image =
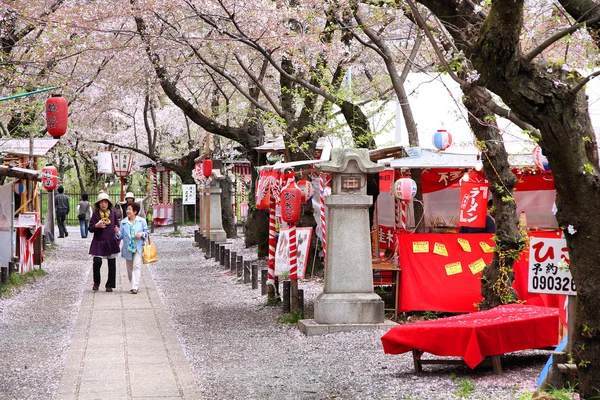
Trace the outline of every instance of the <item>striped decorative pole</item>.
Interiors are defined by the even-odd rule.
[[[276,238],[276,231],[275,200],[275,196],[270,196],[269,221],[269,243],[268,260],[268,264],[267,285],[269,285],[269,290],[268,297],[270,298],[275,296],[275,260]]]
[[[326,178],[326,174],[320,174],[320,203],[321,201],[320,210],[321,232],[322,239],[323,255],[323,262],[325,267],[326,253],[326,247],[327,249],[326,242],[327,242],[326,237],[327,230],[326,227],[326,217],[324,200],[326,184],[325,182]]]
[[[406,233],[407,229],[406,228],[406,216],[407,202],[403,201],[400,201],[401,205],[401,223],[402,233]]]
[[[289,245],[290,255],[289,253],[290,259],[290,280],[298,280],[297,271],[297,251],[296,228],[296,223],[289,223]]]
[[[394,227],[396,232],[400,231],[401,227],[401,202],[399,198],[394,197],[395,217],[395,225]]]

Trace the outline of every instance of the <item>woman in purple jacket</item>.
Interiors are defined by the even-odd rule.
[[[116,285],[116,258],[120,251],[119,244],[115,236],[119,228],[119,223],[116,212],[112,210],[113,204],[107,193],[100,193],[95,204],[95,210],[90,220],[89,227],[89,231],[94,234],[91,244],[89,252],[93,257],[93,290],[98,291],[101,278],[100,271],[102,263],[102,259],[106,257],[108,264],[108,279],[105,286],[107,292],[112,292]]]

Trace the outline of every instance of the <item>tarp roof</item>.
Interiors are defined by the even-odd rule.
[[[29,139],[5,139],[0,141],[0,153],[9,156],[13,155],[26,156],[30,155],[30,143]],[[33,156],[38,157],[44,157],[55,145],[60,142],[56,139],[38,139],[33,139]]]
[[[421,153],[420,157],[411,157],[397,158],[389,161],[389,165],[394,168],[474,168],[477,161],[477,153],[469,154],[450,153],[445,151],[434,151],[426,149],[421,149]],[[514,167],[533,167],[534,165],[532,154],[513,154],[508,156],[510,165]]]

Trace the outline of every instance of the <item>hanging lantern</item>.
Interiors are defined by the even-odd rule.
[[[310,180],[306,178],[302,178],[297,182],[297,186],[299,187],[301,194],[301,201],[302,203],[306,203],[311,200],[314,195],[314,189]]]
[[[550,169],[548,161],[546,157],[542,154],[542,150],[540,146],[536,146],[533,150],[532,152],[533,160],[534,164],[540,169],[545,171],[549,171]]]
[[[435,147],[439,150],[444,150],[451,146],[452,142],[452,135],[445,130],[441,130],[440,128],[433,136],[433,143]]]
[[[281,192],[281,201],[282,213],[281,217],[283,222],[291,223],[295,223],[299,220],[300,216],[301,202],[301,192],[297,185],[296,185],[295,181],[291,181],[288,185],[283,188]]]
[[[68,122],[68,105],[66,99],[57,94],[58,95],[52,95],[46,102],[46,124],[48,133],[55,138],[58,139],[66,133]]]
[[[256,196],[256,208],[260,210],[269,210],[270,208],[270,190],[267,189],[263,196],[262,197],[258,196]]]
[[[383,171],[379,172],[379,189],[380,193],[389,193],[391,189],[394,177],[394,169],[386,169]]]
[[[126,178],[130,174],[133,164],[134,158],[132,154],[128,153],[124,153],[118,152],[120,153],[112,153],[112,165],[114,173],[117,177],[122,178]]]
[[[415,181],[409,178],[400,178],[394,183],[393,188],[393,192],[394,196],[402,201],[409,201],[415,197],[417,190],[417,186]]]
[[[24,182],[18,181],[19,182],[15,182],[13,186],[13,190],[15,194],[20,195],[24,194],[26,190],[26,186]]]
[[[55,189],[58,185],[58,172],[56,167],[52,166],[47,166],[42,169],[42,184],[46,190],[50,191]]]
[[[204,176],[208,178],[209,177],[212,175],[213,164],[212,160],[208,159],[205,159],[203,162],[203,172]]]

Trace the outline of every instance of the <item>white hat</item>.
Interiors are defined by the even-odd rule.
[[[99,207],[99,203],[103,200],[107,200],[109,204],[109,208],[112,208],[114,204],[113,205],[113,201],[112,201],[107,193],[100,193],[95,203],[94,202],[95,206]]]
[[[127,199],[127,198],[131,198],[135,200],[135,197],[133,193],[131,192],[127,192],[124,198]]]

